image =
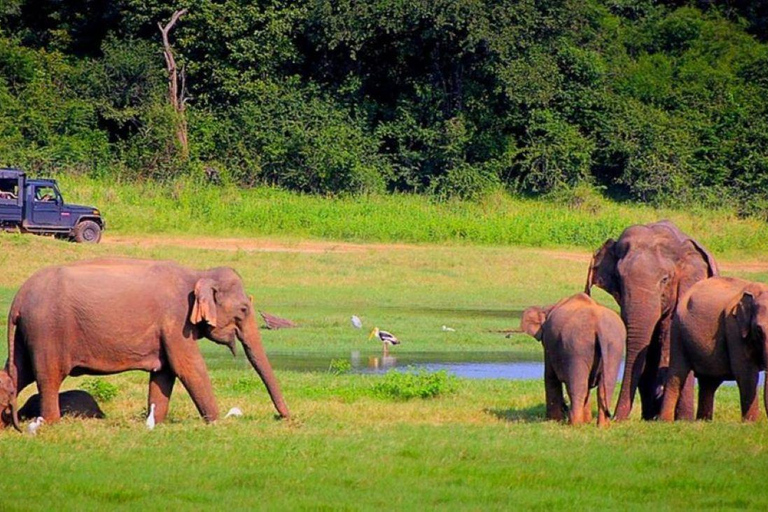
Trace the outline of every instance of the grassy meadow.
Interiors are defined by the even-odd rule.
[[[514,197],[500,190],[477,201],[438,201],[429,197],[409,194],[325,197],[306,195],[265,187],[247,189],[207,186],[195,180],[180,180],[168,186],[151,182],[126,182],[61,175],[59,179],[65,201],[97,206],[105,213],[110,233],[141,235],[162,234],[326,239],[343,241],[467,245],[546,247],[550,248],[575,247],[594,250],[610,237],[617,237],[627,225],[670,219],[717,254],[737,257],[763,255],[768,238],[768,225],[756,219],[739,219],[732,210],[704,207],[675,210],[619,203],[606,199],[592,189],[581,187],[554,202]]]
[[[104,421],[66,419],[32,437],[9,429],[0,433],[0,492],[3,510],[78,509],[350,509],[440,507],[450,509],[637,509],[766,509],[768,502],[761,479],[768,474],[768,423],[764,415],[753,426],[740,423],[737,388],[725,385],[718,393],[715,422],[672,425],[640,422],[637,409],[630,421],[601,430],[592,425],[575,428],[544,421],[544,391],[542,381],[459,380],[456,390],[430,399],[397,400],[373,392],[383,376],[276,371],[294,418],[278,422],[262,384],[240,354],[237,365],[221,362],[231,357],[224,347],[201,341],[222,413],[237,405],[245,417],[204,425],[181,384],[176,386],[168,421],[149,433],[144,425],[148,376],[138,371],[98,378],[117,388],[116,398],[100,403],[108,416]],[[404,341],[392,353],[424,351],[510,351],[541,358],[541,345],[522,334],[508,339],[496,331],[518,326],[517,313],[527,305],[549,303],[583,288],[589,251],[591,241],[617,235],[636,210],[605,203],[599,215],[564,206],[533,222],[549,206],[533,203],[530,212],[506,197],[483,218],[454,204],[431,204],[420,198],[371,198],[371,202],[339,198],[331,202],[270,191],[248,191],[227,222],[215,217],[224,208],[212,195],[201,200],[211,211],[185,204],[183,187],[176,202],[159,194],[145,202],[125,184],[102,190],[87,183],[74,194],[70,184],[61,187],[69,201],[93,202],[105,211],[110,226],[101,245],[83,246],[35,236],[0,235],[0,333],[5,333],[5,314],[17,288],[35,270],[47,265],[110,255],[176,260],[191,267],[232,266],[240,272],[259,309],[297,321],[299,329],[262,332],[267,352],[381,353],[378,345],[348,324],[351,314],[398,335]],[[762,247],[756,239],[721,252],[713,248],[727,274],[768,282],[768,264],[759,257]],[[727,245],[735,233],[764,232],[763,226],[722,216],[707,230],[704,216],[671,212],[680,225],[694,228],[712,248]],[[531,238],[476,238],[494,231],[482,221],[505,223]],[[234,244],[223,237],[274,235],[261,250],[244,239]],[[419,241],[410,245],[344,244],[320,239],[356,241]],[[453,235],[453,222],[479,230],[463,240]],[[433,218],[435,239],[424,238],[420,222]],[[67,378],[65,388],[78,388],[94,377]],[[351,230],[360,218],[362,232],[342,232],[345,216]],[[654,219],[652,210],[639,210],[637,221]],[[302,248],[305,237],[317,240],[311,251]],[[597,291],[597,299],[615,308],[609,296]],[[541,233],[562,233],[550,243]],[[258,207],[274,201],[273,209],[263,213]],[[4,340],[0,345],[0,360],[7,354]],[[444,323],[457,332],[442,332]]]

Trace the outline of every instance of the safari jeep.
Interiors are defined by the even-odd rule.
[[[0,229],[68,238],[83,243],[99,243],[105,223],[98,209],[88,206],[65,204],[55,180],[47,179],[28,179],[26,174],[17,169],[0,168]]]

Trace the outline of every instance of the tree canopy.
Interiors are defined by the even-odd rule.
[[[0,164],[43,170],[166,179],[214,166],[226,180],[247,185],[266,183],[312,193],[404,191],[468,198],[500,186],[518,193],[545,193],[586,183],[619,196],[665,203],[728,198],[748,211],[768,208],[768,5],[767,1],[535,0],[181,0],[174,2],[155,0],[5,0],[0,3]],[[169,103],[159,23],[167,23],[175,9],[189,9],[170,35],[177,62],[184,70],[188,95],[189,158],[180,153],[173,127],[176,113]]]

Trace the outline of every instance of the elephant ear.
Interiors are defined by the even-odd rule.
[[[216,307],[214,298],[215,290],[215,284],[213,280],[206,278],[202,278],[196,282],[194,292],[194,301],[191,312],[190,318],[191,324],[197,324],[203,321],[207,322],[210,326],[215,327],[217,323]]]
[[[733,308],[731,311],[731,315],[735,316],[741,338],[744,339],[750,334],[752,320],[754,309],[754,298],[753,294],[746,290],[737,304]]]
[[[590,263],[585,290],[586,295],[590,295],[592,286],[595,285],[601,288],[613,296],[618,303],[620,296],[619,281],[616,268],[618,259],[615,254],[615,241],[612,239],[608,239],[599,250],[596,251]]]
[[[701,258],[707,263],[708,269],[707,277],[712,277],[719,276],[719,269],[717,264],[714,258],[708,250],[695,239],[690,238],[686,241],[691,244]]]

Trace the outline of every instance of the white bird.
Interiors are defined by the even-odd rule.
[[[377,326],[370,332],[369,339],[373,338],[374,336],[378,338],[383,344],[385,356],[388,352],[388,345],[397,345],[401,342],[392,334],[386,331],[380,330]]]
[[[153,430],[155,426],[155,417],[154,413],[155,409],[155,404],[153,403],[151,404],[150,405],[150,410],[146,420],[146,425],[149,430]]]
[[[354,315],[351,318],[351,322],[354,328],[360,329],[364,326],[361,320],[358,316]]]
[[[238,407],[234,407],[229,410],[225,416],[225,419],[231,417],[239,417],[243,416],[243,413]]]
[[[43,417],[38,417],[28,424],[27,429],[27,433],[34,436],[37,432],[40,427],[45,421]]]
[[[443,325],[442,328],[443,331],[450,332],[455,332],[455,329],[447,326],[445,325]]]

